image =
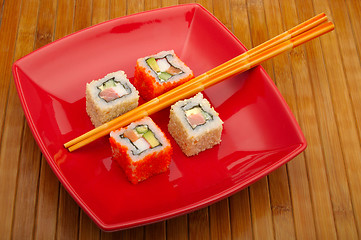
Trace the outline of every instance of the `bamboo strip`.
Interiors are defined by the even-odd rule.
[[[21,16],[21,1],[6,1],[4,4],[2,21],[0,27],[1,34],[0,35],[0,79],[1,77],[0,86],[0,197],[0,228],[1,238],[6,239],[10,239],[11,235],[14,213],[14,203],[16,196],[17,180],[19,161],[21,138],[22,134],[22,128],[18,126],[23,124],[23,118],[22,114],[18,109],[18,103],[16,100],[16,92],[12,83],[11,85],[11,74],[9,70],[14,57],[18,56],[17,52],[23,49],[18,50],[17,41],[17,35],[19,19],[27,17],[29,15]]]

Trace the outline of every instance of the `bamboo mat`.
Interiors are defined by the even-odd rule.
[[[197,1],[209,10],[234,33],[247,48],[251,48],[321,12],[325,12],[335,24],[335,31],[264,63],[263,67],[275,82],[298,121],[308,143],[305,152],[258,182],[226,199],[192,213],[161,222],[113,233],[102,232],[76,204],[63,188],[51,170],[35,142],[24,116],[11,74],[12,63],[26,54],[57,39],[73,32],[106,20],[146,10],[189,2],[178,0],[145,0],[141,1],[105,0],[0,0],[0,206],[0,239],[198,239],[361,239],[361,233],[361,48],[361,0],[225,0]]]

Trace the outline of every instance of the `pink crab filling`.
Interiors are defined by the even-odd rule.
[[[206,121],[204,117],[201,113],[195,113],[197,114],[192,114],[187,117],[188,122],[189,122],[192,127],[196,127],[197,126],[205,123]]]
[[[103,98],[104,100],[108,102],[118,98],[120,97],[116,90],[113,88],[107,88],[105,89],[99,93],[99,97]]]
[[[133,129],[127,129],[126,131],[125,129],[124,136],[124,137],[128,138],[130,141],[134,143],[134,142],[138,140],[139,137],[137,135]]]

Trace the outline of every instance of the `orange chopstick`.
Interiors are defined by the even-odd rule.
[[[108,134],[112,131],[128,124],[140,118],[156,112],[164,108],[181,99],[189,97],[225,79],[245,71],[281,53],[291,49],[303,43],[328,32],[334,29],[333,23],[329,22],[319,25],[324,22],[327,18],[323,13],[313,18],[278,36],[239,56],[213,69],[162,95],[157,97],[109,122],[102,125],[68,142],[64,145],[69,151],[73,151],[95,140]]]
[[[253,56],[274,46],[282,42],[286,41],[303,33],[317,26],[326,21],[327,21],[327,17],[325,13],[321,13],[310,19],[281,34],[280,34],[273,38],[255,47],[236,57],[214,68],[207,72],[209,74],[215,72],[225,66],[228,66],[236,62]]]
[[[196,84],[197,81],[202,81],[202,79],[217,73],[221,72],[224,67],[229,67],[236,63],[240,61],[245,60],[254,55],[261,52],[266,50],[282,42],[290,39],[326,21],[327,17],[323,12],[314,17],[281,34],[267,41],[228,61],[193,79],[187,83],[180,86],[174,89],[174,93],[183,91],[189,84]],[[64,144],[64,147],[68,148],[77,143],[85,139],[102,131],[107,129],[115,124],[119,120],[115,119],[98,127],[68,142]],[[163,97],[163,95],[150,101],[135,109],[130,113],[122,116],[130,119],[132,115],[158,103],[159,99],[166,98],[170,95],[166,93]]]

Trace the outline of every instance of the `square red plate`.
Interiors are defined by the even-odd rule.
[[[98,79],[109,73],[120,69],[125,71],[130,78],[134,77],[135,59],[164,50],[174,49],[183,61],[198,75],[238,55],[246,50],[237,38],[218,20],[201,6],[196,4],[187,4],[145,12],[116,19],[91,27],[56,41],[16,61],[12,67],[17,88],[27,120],[35,138],[53,171],[72,197],[102,230],[117,230],[161,220],[192,211],[210,204],[234,193],[254,182],[289,161],[306,148],[306,142],[302,133],[290,110],[270,78],[260,66],[256,68],[211,87],[204,92],[224,122],[224,127],[221,144],[196,156],[187,158],[181,151],[167,131],[169,108],[151,116],[172,141],[174,152],[169,171],[151,178],[137,185],[129,183],[121,169],[111,158],[111,150],[107,138],[103,138],[70,154],[63,146],[64,143],[93,128],[85,110],[85,84],[94,79]]]

